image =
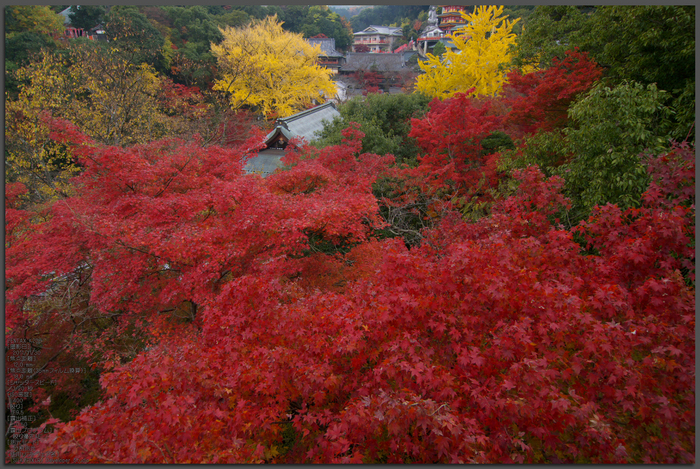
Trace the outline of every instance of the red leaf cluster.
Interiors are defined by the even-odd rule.
[[[519,70],[514,70],[507,75],[507,82],[504,86],[505,101],[511,108],[507,118],[507,125],[518,127],[521,132],[529,134],[539,131],[548,131],[565,126],[568,120],[567,111],[570,104],[579,94],[588,90],[602,75],[602,68],[590,59],[587,53],[576,49],[567,51],[564,60],[554,59],[552,66],[544,70],[524,74]]]
[[[418,144],[426,154],[419,158],[420,164],[416,172],[427,184],[437,189],[451,187],[463,194],[469,196],[483,193],[496,182],[495,157],[485,157],[481,148],[481,141],[492,132],[501,128],[502,117],[491,113],[491,101],[478,101],[465,94],[458,94],[454,97],[445,101],[433,100],[430,105],[430,110],[423,119],[412,119],[412,128],[408,136],[415,138]]]

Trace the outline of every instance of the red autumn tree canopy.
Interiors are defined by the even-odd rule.
[[[507,82],[504,86],[505,101],[512,107],[507,120],[509,125],[519,126],[524,133],[534,133],[539,130],[546,131],[562,127],[566,124],[568,107],[577,95],[588,90],[602,75],[602,68],[590,59],[587,53],[575,49],[567,51],[564,60],[553,59],[553,65],[544,70],[524,74],[519,70],[514,70],[507,75]]]
[[[56,430],[38,440],[37,454],[93,463],[236,463],[251,462],[308,463],[685,462],[694,461],[694,304],[693,271],[694,207],[681,181],[695,169],[691,152],[680,149],[649,164],[658,183],[643,207],[622,212],[613,206],[598,208],[579,232],[596,254],[583,253],[571,234],[549,218],[567,203],[560,178],[545,179],[535,167],[514,174],[521,183],[515,196],[495,203],[491,216],[469,224],[453,212],[427,233],[421,246],[408,249],[400,239],[376,239],[376,229],[382,226],[371,185],[393,159],[360,153],[362,133],[350,128],[342,145],[288,156],[291,169],[264,179],[241,173],[246,151],[170,141],[126,148],[94,146],[65,126],[64,142],[83,140],[74,150],[84,168],[71,196],[37,211],[20,210],[21,187],[8,186],[6,237],[9,335],[46,333],[51,324],[68,324],[74,340],[85,342],[81,355],[101,367],[104,398],[67,423],[48,421]],[[478,139],[498,124],[487,108],[457,99],[439,111],[461,125],[431,124],[439,136],[459,131],[465,148],[422,140],[429,155],[422,170],[434,182],[440,157],[454,178],[471,176],[467,163],[478,154]],[[85,304],[42,305],[40,295],[74,277]],[[137,349],[132,357],[119,356],[109,340],[130,333]],[[101,331],[74,323],[109,315],[115,320]],[[175,319],[185,303],[192,313],[186,322]]]
[[[435,99],[430,103],[431,109],[423,119],[412,119],[412,127],[409,137],[414,137],[425,154],[419,158],[420,163],[417,172],[426,183],[436,188],[452,187],[463,195],[471,196],[483,191],[495,183],[495,157],[486,157],[481,147],[481,141],[495,130],[501,127],[502,117],[491,113],[491,101],[480,101],[458,93],[455,97],[442,101]]]

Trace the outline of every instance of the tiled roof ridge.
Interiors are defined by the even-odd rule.
[[[331,101],[327,101],[326,103],[316,106],[310,109],[305,110],[284,118],[279,118],[278,122],[286,126],[287,122],[293,121],[319,111],[329,106],[335,108],[335,104]]]

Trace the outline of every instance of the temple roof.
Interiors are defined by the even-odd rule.
[[[343,57],[343,54],[339,52],[335,49],[335,38],[310,38],[305,40],[312,46],[321,45],[321,56],[328,57]]]
[[[258,174],[264,177],[272,173],[277,169],[282,166],[281,159],[285,155],[285,151],[281,149],[266,149],[261,151],[254,157],[249,159],[243,169],[248,173],[253,173]]]
[[[312,141],[316,138],[316,134],[323,129],[325,121],[332,122],[334,118],[340,115],[335,106],[335,103],[329,102],[295,114],[291,116],[277,119],[277,127],[266,136],[265,143],[268,144],[277,137],[280,133],[288,140],[297,137],[302,138],[308,142]]]

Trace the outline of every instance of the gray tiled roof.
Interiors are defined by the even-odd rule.
[[[71,24],[70,20],[71,8],[70,6],[60,12],[59,14],[64,17],[64,24],[67,25]]]
[[[258,155],[248,160],[243,169],[248,173],[254,173],[259,174],[262,176],[266,176],[272,173],[278,168],[282,166],[281,159],[285,154],[285,151],[281,149],[267,149],[259,152]]]
[[[322,105],[306,110],[285,118],[277,119],[277,126],[265,137],[265,144],[269,145],[280,132],[288,141],[298,136],[308,142],[315,138],[318,131],[322,130],[325,121],[332,122],[334,118],[341,116],[332,102],[328,102]],[[276,169],[282,166],[281,159],[285,154],[285,150],[276,148],[267,148],[257,153],[259,154],[248,161],[243,169],[248,173],[254,173],[266,176],[272,173]]]
[[[348,53],[346,57],[346,63],[341,66],[340,71],[351,72],[359,70],[372,70],[373,68],[380,72],[387,72],[400,71],[404,69],[403,54],[363,53]]]
[[[371,25],[362,31],[354,33],[354,35],[360,35],[377,34],[393,36],[402,36],[402,29],[397,27],[392,27],[373,25]]]
[[[310,141],[316,138],[316,133],[323,129],[324,121],[332,122],[334,118],[340,115],[332,101],[284,118],[278,119],[278,123],[290,131],[293,137],[300,137],[308,141]]]
[[[310,38],[305,40],[313,46],[320,44],[321,48],[321,55],[325,57],[343,57],[343,55],[335,49],[335,38]]]

